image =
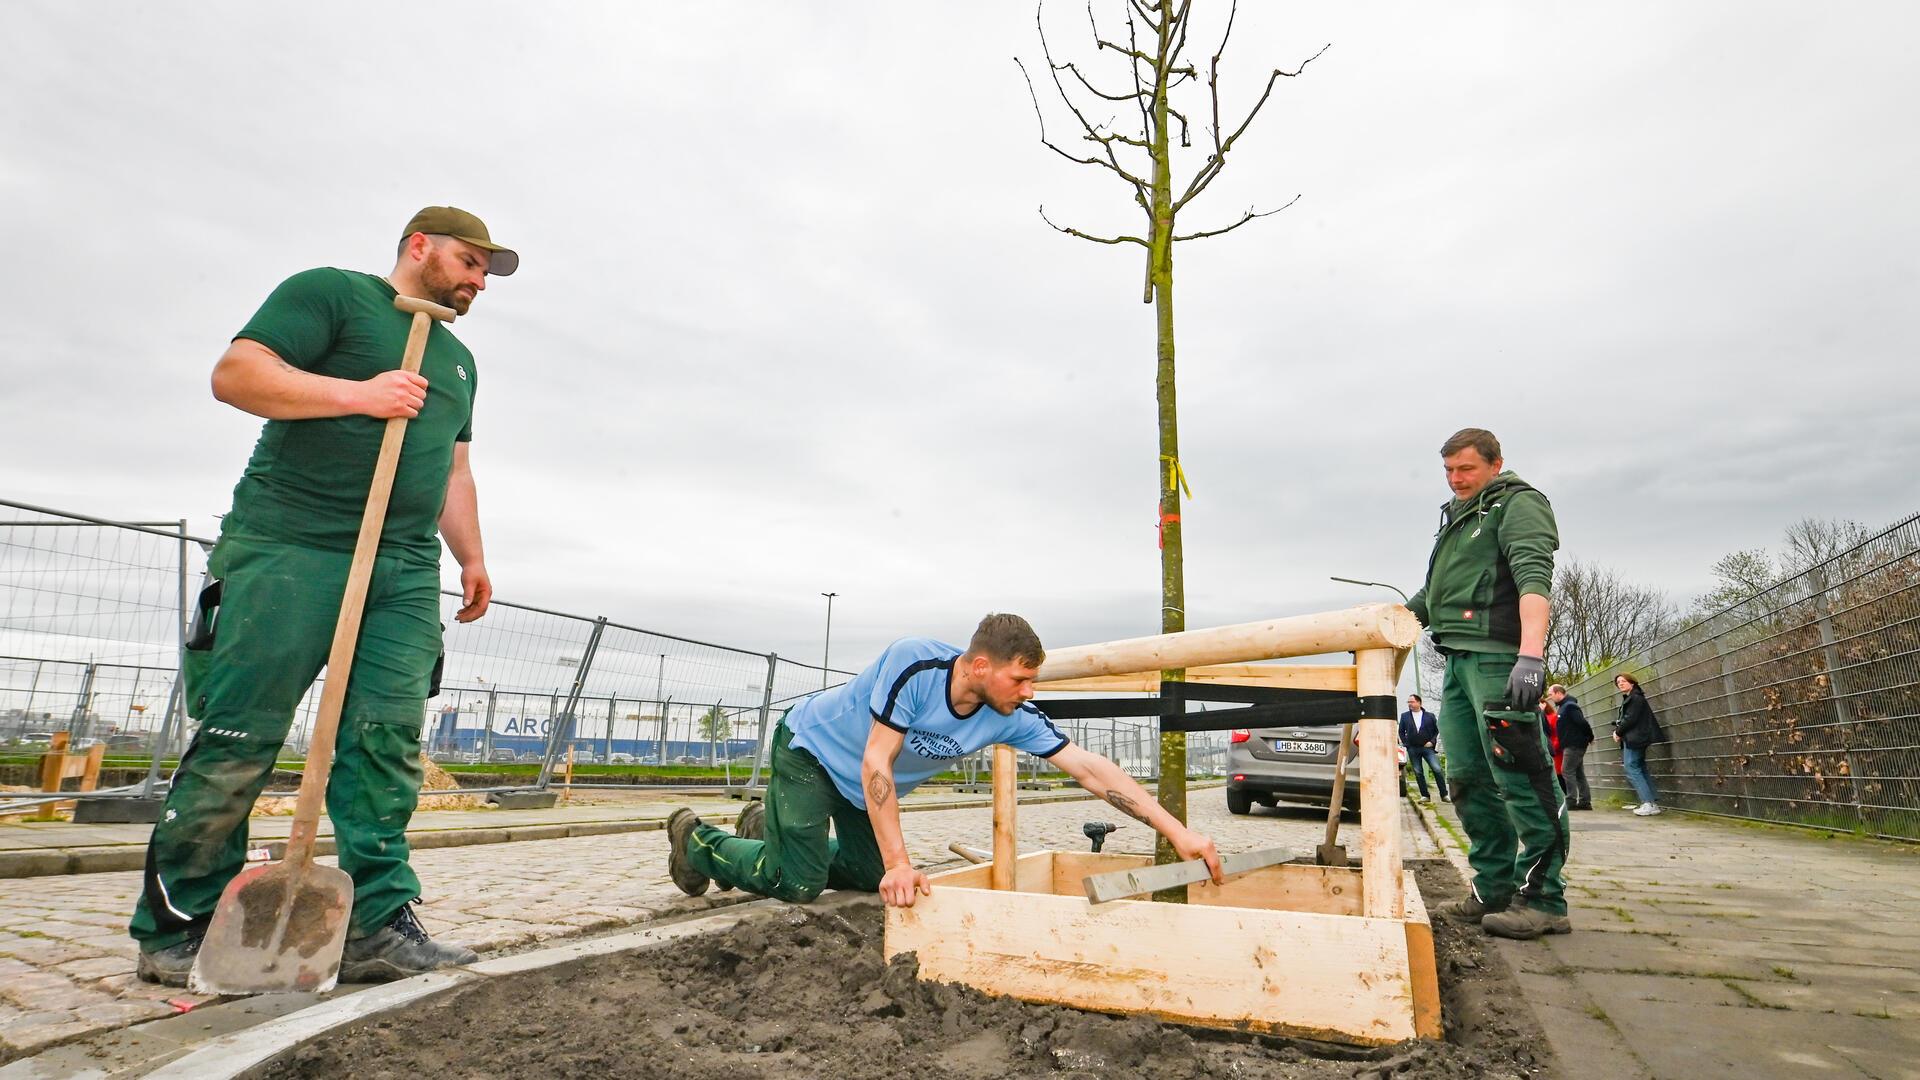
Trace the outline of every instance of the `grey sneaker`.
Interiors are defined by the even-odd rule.
[[[1486,932],[1495,936],[1519,940],[1531,940],[1546,934],[1568,934],[1572,929],[1568,915],[1556,915],[1537,910],[1522,903],[1511,904],[1505,911],[1487,914],[1480,922]]]
[[[473,950],[458,946],[434,942],[413,914],[411,902],[403,906],[382,928],[364,937],[346,941],[338,979],[339,983],[377,983],[406,978],[446,967],[475,963],[479,958]]]
[[[735,824],[735,835],[740,838],[763,841],[765,833],[765,804],[759,800],[751,800],[741,812]]]
[[[136,965],[136,976],[141,981],[185,989],[204,939],[204,934],[192,936],[173,946],[153,951],[141,951]]]
[[[1486,915],[1504,911],[1509,906],[1506,901],[1490,904],[1482,901],[1471,891],[1465,896],[1440,905],[1435,909],[1438,914],[1452,921],[1480,923]]]
[[[687,848],[694,829],[702,822],[690,808],[682,807],[672,812],[667,821],[667,830],[670,848],[668,869],[674,884],[689,896],[699,896],[705,893],[711,884],[711,878],[694,869],[688,857]]]

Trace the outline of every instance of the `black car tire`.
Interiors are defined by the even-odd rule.
[[[1228,808],[1231,814],[1238,815],[1245,815],[1251,813],[1252,803],[1251,793],[1228,790],[1226,794]]]

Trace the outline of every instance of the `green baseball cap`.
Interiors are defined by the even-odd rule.
[[[516,252],[492,242],[486,225],[472,213],[450,206],[428,206],[415,214],[404,229],[402,239],[417,233],[449,236],[491,252],[487,273],[494,276],[510,276],[518,267],[518,256]]]

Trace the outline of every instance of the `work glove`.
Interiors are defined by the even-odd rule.
[[[1543,693],[1545,672],[1543,657],[1520,655],[1511,671],[1505,692],[1511,710],[1518,711],[1530,711],[1535,709]]]

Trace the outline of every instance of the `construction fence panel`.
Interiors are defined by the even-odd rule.
[[[1920,514],[1592,675],[1571,686],[1600,735],[1586,765],[1590,781],[1599,790],[1630,792],[1615,743],[1607,736],[1621,698],[1613,682],[1623,671],[1639,679],[1669,741],[1650,748],[1649,765],[1662,805],[1734,817],[1831,828],[1886,838],[1920,841]]]

